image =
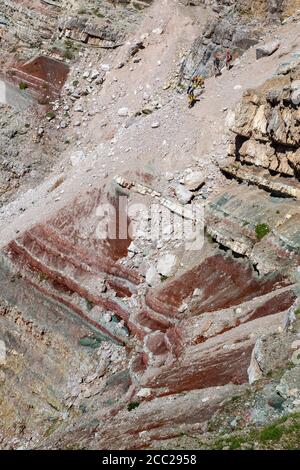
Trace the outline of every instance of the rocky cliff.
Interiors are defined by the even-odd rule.
[[[5,0],[1,4],[5,18],[2,31],[3,57],[10,57],[10,85],[20,84],[13,90],[30,102],[21,111],[7,102],[3,107],[1,185],[7,185],[1,200],[0,302],[0,444],[2,448],[137,449],[195,445],[202,448],[231,448],[225,435],[233,429],[251,433],[254,426],[266,426],[274,419],[292,419],[299,408],[299,267],[300,261],[299,100],[300,85],[298,15],[284,19],[292,5],[285,2],[178,2],[174,0],[110,2],[44,1],[31,3]],[[232,68],[219,77],[206,80],[206,91],[193,109],[189,109],[177,86],[182,70],[209,64],[208,56],[218,48],[235,47],[239,57]],[[51,18],[47,32],[37,44],[36,14]],[[269,447],[268,440],[251,443],[251,448]],[[40,88],[50,97],[47,103],[40,101]],[[17,171],[27,168],[17,187]],[[190,246],[200,236],[201,246],[194,250]],[[107,228],[113,229],[109,236],[101,236]],[[31,171],[43,167],[43,175]],[[202,27],[205,33],[196,40]]]
[[[181,69],[181,81],[189,80],[192,75],[196,73],[206,76],[213,75],[213,57],[217,53],[223,62],[227,48],[231,51],[233,58],[237,59],[248,49],[259,42],[260,38],[268,29],[272,29],[275,24],[279,24],[282,19],[300,9],[300,3],[281,0],[264,0],[252,1],[244,0],[238,1],[224,0],[226,1],[201,1],[199,2],[212,7],[212,12],[203,32],[196,40],[188,56],[184,62]]]

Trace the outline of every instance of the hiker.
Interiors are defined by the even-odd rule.
[[[204,87],[204,80],[202,76],[198,75],[197,75],[192,78],[192,79],[187,91],[188,94],[189,108],[192,108],[195,104],[197,100],[197,98],[195,94],[196,89],[198,88],[203,89]]]
[[[225,64],[228,71],[229,70],[230,70],[232,66],[232,55],[229,49],[227,49],[226,54]]]
[[[215,77],[220,76],[221,74],[221,63],[220,58],[218,54],[215,54],[213,62],[214,69],[214,73]]]

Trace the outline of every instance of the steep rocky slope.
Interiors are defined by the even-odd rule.
[[[296,1],[274,0],[275,1],[263,0],[253,1],[243,0],[239,1],[223,0],[209,2],[201,1],[198,3],[212,4],[212,13],[204,29],[204,33],[197,37],[191,49],[190,53],[187,57],[182,66],[181,73],[181,79],[184,83],[186,79],[188,79],[195,73],[199,73],[205,76],[210,76],[213,72],[213,59],[215,54],[219,54],[220,57],[224,56],[225,51],[229,48],[233,57],[237,58],[252,46],[258,43],[261,37],[265,35],[267,31],[272,31],[272,29],[293,12],[300,8],[300,3]]]
[[[291,5],[279,2],[259,2],[260,10],[249,10],[249,2],[201,2],[195,7],[186,2],[166,0],[141,9],[151,2],[127,2],[117,6],[113,22],[108,20],[115,8],[110,1],[86,5],[82,2],[36,2],[33,7],[71,13],[57,21],[41,49],[52,60],[58,60],[57,49],[49,55],[48,44],[68,37],[68,52],[78,43],[77,57],[67,59],[70,70],[59,96],[53,97],[44,111],[43,132],[37,127],[36,156],[49,136],[49,145],[65,144],[64,150],[57,149],[59,163],[52,162],[51,175],[33,189],[31,180],[1,208],[0,306],[0,387],[1,447],[6,448],[135,448],[195,445],[194,435],[200,447],[228,446],[225,435],[236,412],[242,429],[290,415],[299,409],[299,342],[298,271],[300,246],[299,219],[299,38],[297,13],[281,23]],[[223,14],[232,7],[236,24],[248,28],[254,14],[259,13],[259,35],[268,34],[259,44],[260,49],[267,40],[280,41],[273,55],[257,59],[254,47],[239,49],[240,59],[218,79],[207,79],[205,94],[191,111],[178,87],[182,69],[188,62],[196,69],[203,46],[195,57],[195,41],[207,18]],[[21,21],[28,25],[29,5],[4,1],[5,8],[15,8]],[[266,28],[260,17],[267,12],[276,16],[276,32],[272,21]],[[28,42],[25,36],[19,46],[28,67]],[[19,152],[26,144],[26,134],[15,142]],[[101,237],[108,224],[113,230],[108,238]],[[6,46],[9,36],[4,36],[4,54],[11,53]],[[212,428],[222,422],[219,434]],[[201,245],[190,249],[195,238]]]

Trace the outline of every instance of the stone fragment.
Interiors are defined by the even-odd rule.
[[[256,58],[257,60],[263,57],[269,56],[276,52],[280,46],[280,42],[278,41],[273,41],[268,43],[267,43],[256,48]]]
[[[72,155],[70,159],[72,164],[74,167],[78,166],[86,160],[86,156],[84,152],[82,151],[77,151]]]
[[[104,63],[100,65],[100,69],[105,72],[108,72],[110,69],[110,65],[108,64],[104,64]]]
[[[118,115],[121,117],[125,117],[129,116],[129,109],[126,107],[122,107],[124,108],[120,108],[118,111]]]
[[[90,76],[91,80],[96,80],[94,79],[98,78],[99,74],[99,71],[95,69],[93,71],[92,69]]]
[[[283,375],[278,386],[275,388],[278,392],[284,399],[293,398],[300,398],[300,366],[298,365],[291,369],[286,371]]]
[[[265,144],[252,139],[247,140],[242,146],[240,150],[240,155],[242,160],[257,166],[261,166],[265,168],[270,168],[272,165],[272,161],[275,160],[276,169],[278,165],[277,160],[275,155],[275,151],[269,144]]]
[[[153,129],[161,127],[160,126],[160,124],[157,120],[155,123],[154,121],[151,125],[151,126]]]
[[[300,88],[295,90],[294,90],[291,96],[291,100],[294,105],[297,106],[300,104]]]
[[[138,249],[134,242],[131,242],[128,248],[128,251],[135,254],[138,253],[139,250]]]
[[[178,259],[176,255],[170,253],[163,255],[159,260],[157,265],[157,269],[158,273],[166,277],[170,277],[174,275],[177,269],[178,263]]]
[[[256,347],[255,347],[252,352],[251,361],[247,371],[248,375],[249,384],[251,385],[262,378],[262,372],[260,368],[256,357],[257,353]]]
[[[159,27],[154,29],[153,29],[152,33],[158,35],[164,34],[163,33],[163,28]]]
[[[188,175],[184,178],[184,184],[187,188],[187,189],[191,191],[195,191],[202,187],[205,183],[202,172],[198,171],[196,171]]]
[[[149,286],[153,287],[159,285],[161,281],[161,279],[157,270],[155,267],[156,266],[150,266],[146,272],[146,281]]]
[[[103,318],[104,321],[108,323],[111,322],[112,317],[110,313],[109,312],[105,312],[107,313],[104,313]]]
[[[199,288],[195,288],[197,289],[194,289],[193,293],[193,297],[198,297],[202,295],[203,294],[203,290]]]
[[[189,203],[192,199],[194,196],[192,192],[187,189],[182,185],[180,184],[178,184],[174,186],[175,194],[179,202],[184,205]]]
[[[292,356],[291,361],[294,365],[300,365],[300,349],[299,349],[295,351],[294,352]]]
[[[79,103],[77,103],[74,107],[74,111],[77,112],[83,112],[83,108],[81,104]]]

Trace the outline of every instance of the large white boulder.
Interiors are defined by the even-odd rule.
[[[149,267],[146,273],[146,282],[149,286],[153,287],[161,283],[161,279],[156,268],[153,265]]]
[[[193,193],[183,186],[184,185],[179,184],[174,187],[175,193],[176,196],[179,202],[184,205],[189,203],[193,197],[194,196]]]
[[[173,276],[177,270],[178,263],[178,259],[176,255],[169,253],[164,255],[159,259],[157,266],[157,269],[158,273],[162,275],[162,276],[169,277]]]
[[[184,184],[189,191],[195,191],[197,190],[205,184],[205,179],[204,181],[202,172],[198,171],[194,171],[194,172],[187,175],[184,179]]]

